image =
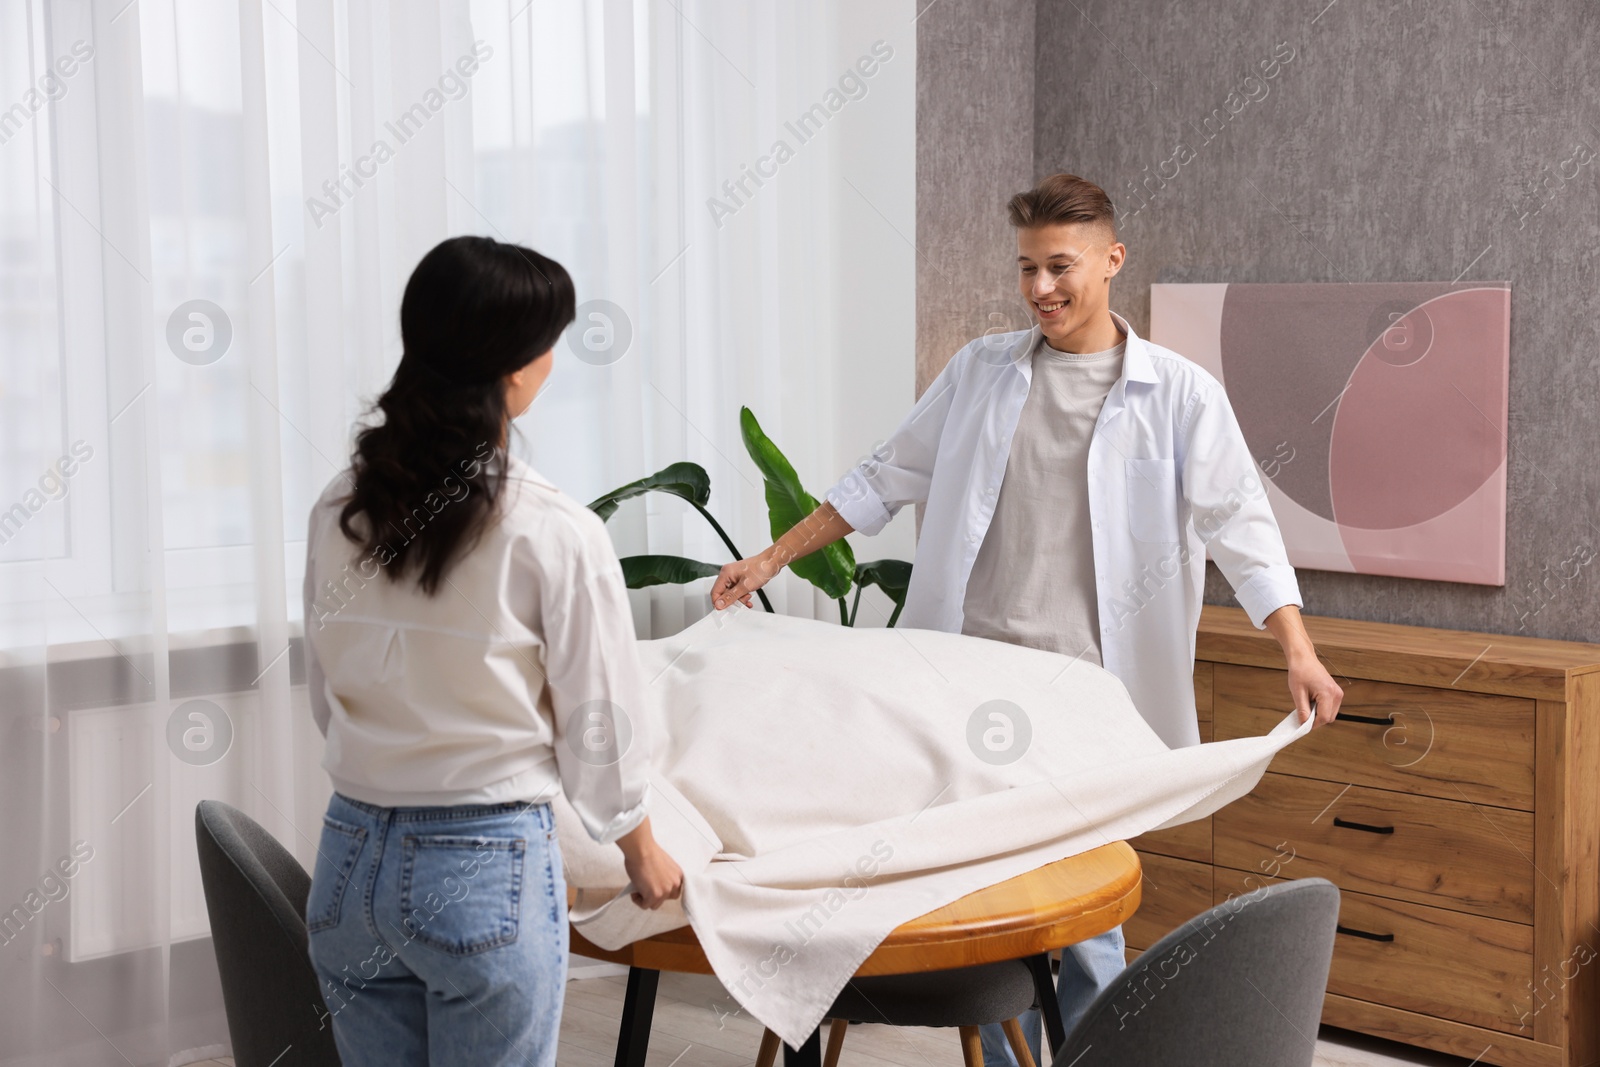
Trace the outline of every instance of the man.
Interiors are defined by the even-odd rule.
[[[853,531],[876,535],[905,504],[927,502],[913,571],[899,625],[964,633],[1055,651],[1101,665],[1122,679],[1142,716],[1171,748],[1199,743],[1192,676],[1207,547],[1255,626],[1270,630],[1286,653],[1289,692],[1302,722],[1313,713],[1319,725],[1333,719],[1344,694],[1318,660],[1299,616],[1302,599],[1258,472],[1221,385],[1203,367],[1142,339],[1108,305],[1110,283],[1125,261],[1111,203],[1101,188],[1072,174],[1057,174],[1011,199],[1008,211],[1017,236],[1019,287],[1035,318],[1033,329],[973,340],[950,360],[885,444],[828,490],[825,503],[766,551],[723,567],[711,594],[716,609],[748,597],[785,565]],[[1125,965],[1121,927],[1064,951],[1057,994],[1068,1030]],[[983,1028],[986,1065],[1014,1063],[998,1026]],[[1036,1047],[1037,1018],[1023,1021]]]

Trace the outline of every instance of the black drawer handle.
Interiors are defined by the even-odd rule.
[[[1343,721],[1367,724],[1389,726],[1395,725],[1393,712],[1386,717],[1363,716],[1341,711],[1335,715],[1336,721]]]
[[[1336,931],[1340,934],[1345,934],[1379,942],[1392,942],[1395,938],[1395,934],[1377,934],[1340,925],[1336,925]]]
[[[1333,820],[1333,826],[1353,829],[1376,834],[1391,834],[1395,831],[1393,826],[1379,826],[1354,822],[1335,816]]]

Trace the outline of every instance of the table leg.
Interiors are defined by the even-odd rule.
[[[813,1030],[803,1046],[797,1050],[784,1044],[784,1067],[821,1067],[821,1045],[820,1030]]]
[[[1037,997],[1052,1057],[1065,1045],[1066,1035],[1053,976],[1049,953],[1041,953],[1024,960],[1032,974]]]
[[[615,1067],[644,1067],[660,974],[654,970],[630,967],[615,1059]]]

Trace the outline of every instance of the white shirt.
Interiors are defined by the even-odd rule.
[[[380,806],[439,806],[546,800],[562,788],[593,838],[610,843],[643,820],[651,724],[657,721],[641,663],[620,564],[601,518],[511,456],[498,515],[474,546],[455,559],[433,597],[423,594],[411,569],[399,583],[380,572],[388,554],[368,554],[339,531],[338,517],[349,476],[335,477],[311,511],[304,587],[307,677],[314,717],[327,739],[323,763],[339,793]],[[468,484],[448,478],[412,512],[422,521],[461,500]],[[417,533],[409,521],[393,542]]]
[[[1127,337],[1123,370],[1101,409],[1089,450],[1087,472],[1103,666],[1124,682],[1143,717],[1171,748],[1199,742],[1192,677],[1195,639],[1202,601],[1207,548],[1257,629],[1284,604],[1301,605],[1299,588],[1255,465],[1220,382],[1197,364],[1137,336],[1123,317],[1112,315]],[[1041,335],[1037,328],[976,339],[960,350],[928,387],[887,442],[827,491],[826,498],[855,530],[874,535],[906,504],[925,501],[927,505],[900,626],[960,632],[966,582],[992,516],[1015,428],[1032,381],[1029,354]]]
[[[1032,382],[1013,434],[1003,478],[987,531],[972,565],[964,595],[962,633],[1049,650],[1102,666],[1090,506],[1086,479],[1065,474],[1085,471],[1098,415],[1111,388],[1122,375],[1125,341],[1102,353],[1062,354],[1044,343],[1042,337],[1031,353]]]

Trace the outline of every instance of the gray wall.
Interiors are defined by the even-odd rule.
[[[1147,333],[1150,283],[1161,281],[1271,282],[1510,279],[1513,289],[1507,585],[1502,588],[1301,570],[1307,613],[1579,640],[1600,640],[1596,564],[1573,564],[1600,552],[1600,474],[1592,457],[1600,455],[1600,331],[1596,303],[1600,239],[1600,66],[1600,8],[1594,4],[1466,3],[1245,2],[1189,8],[1148,0],[1038,0],[1033,71],[1033,177],[1069,170],[1102,184],[1118,207],[1129,258],[1112,290],[1112,306]],[[959,261],[964,288],[934,280],[919,293],[919,384],[948,357],[957,328],[950,305],[981,290],[979,275],[1011,239],[1003,216],[946,123],[977,101],[1020,91],[1022,80],[984,57],[962,63],[963,34],[942,21],[921,31],[919,84],[919,241]],[[995,26],[1035,16],[1033,2],[991,6],[943,0],[944,20],[987,20],[967,31],[987,41]],[[1231,589],[1212,567],[1207,602],[1233,604]],[[1173,174],[1172,158],[1181,142],[1195,154]],[[954,188],[971,190],[967,204],[951,203]],[[1010,292],[1009,263],[1001,263],[1001,291]],[[977,252],[960,258],[961,240]]]
[[[1022,0],[916,0],[921,13],[917,21],[917,390],[919,395],[956,351],[991,325],[1001,325],[988,314],[1019,316],[1014,270],[1015,242],[1003,208],[1010,196],[1032,184],[1034,167],[1034,1]]]
[[[1015,243],[1003,209],[1008,197],[1033,183],[1034,0],[917,0],[916,297],[916,392],[919,396],[957,350],[987,329],[1019,329],[1022,323],[1014,276]],[[904,414],[896,410],[884,422],[886,435]],[[919,535],[925,506],[914,509]]]

